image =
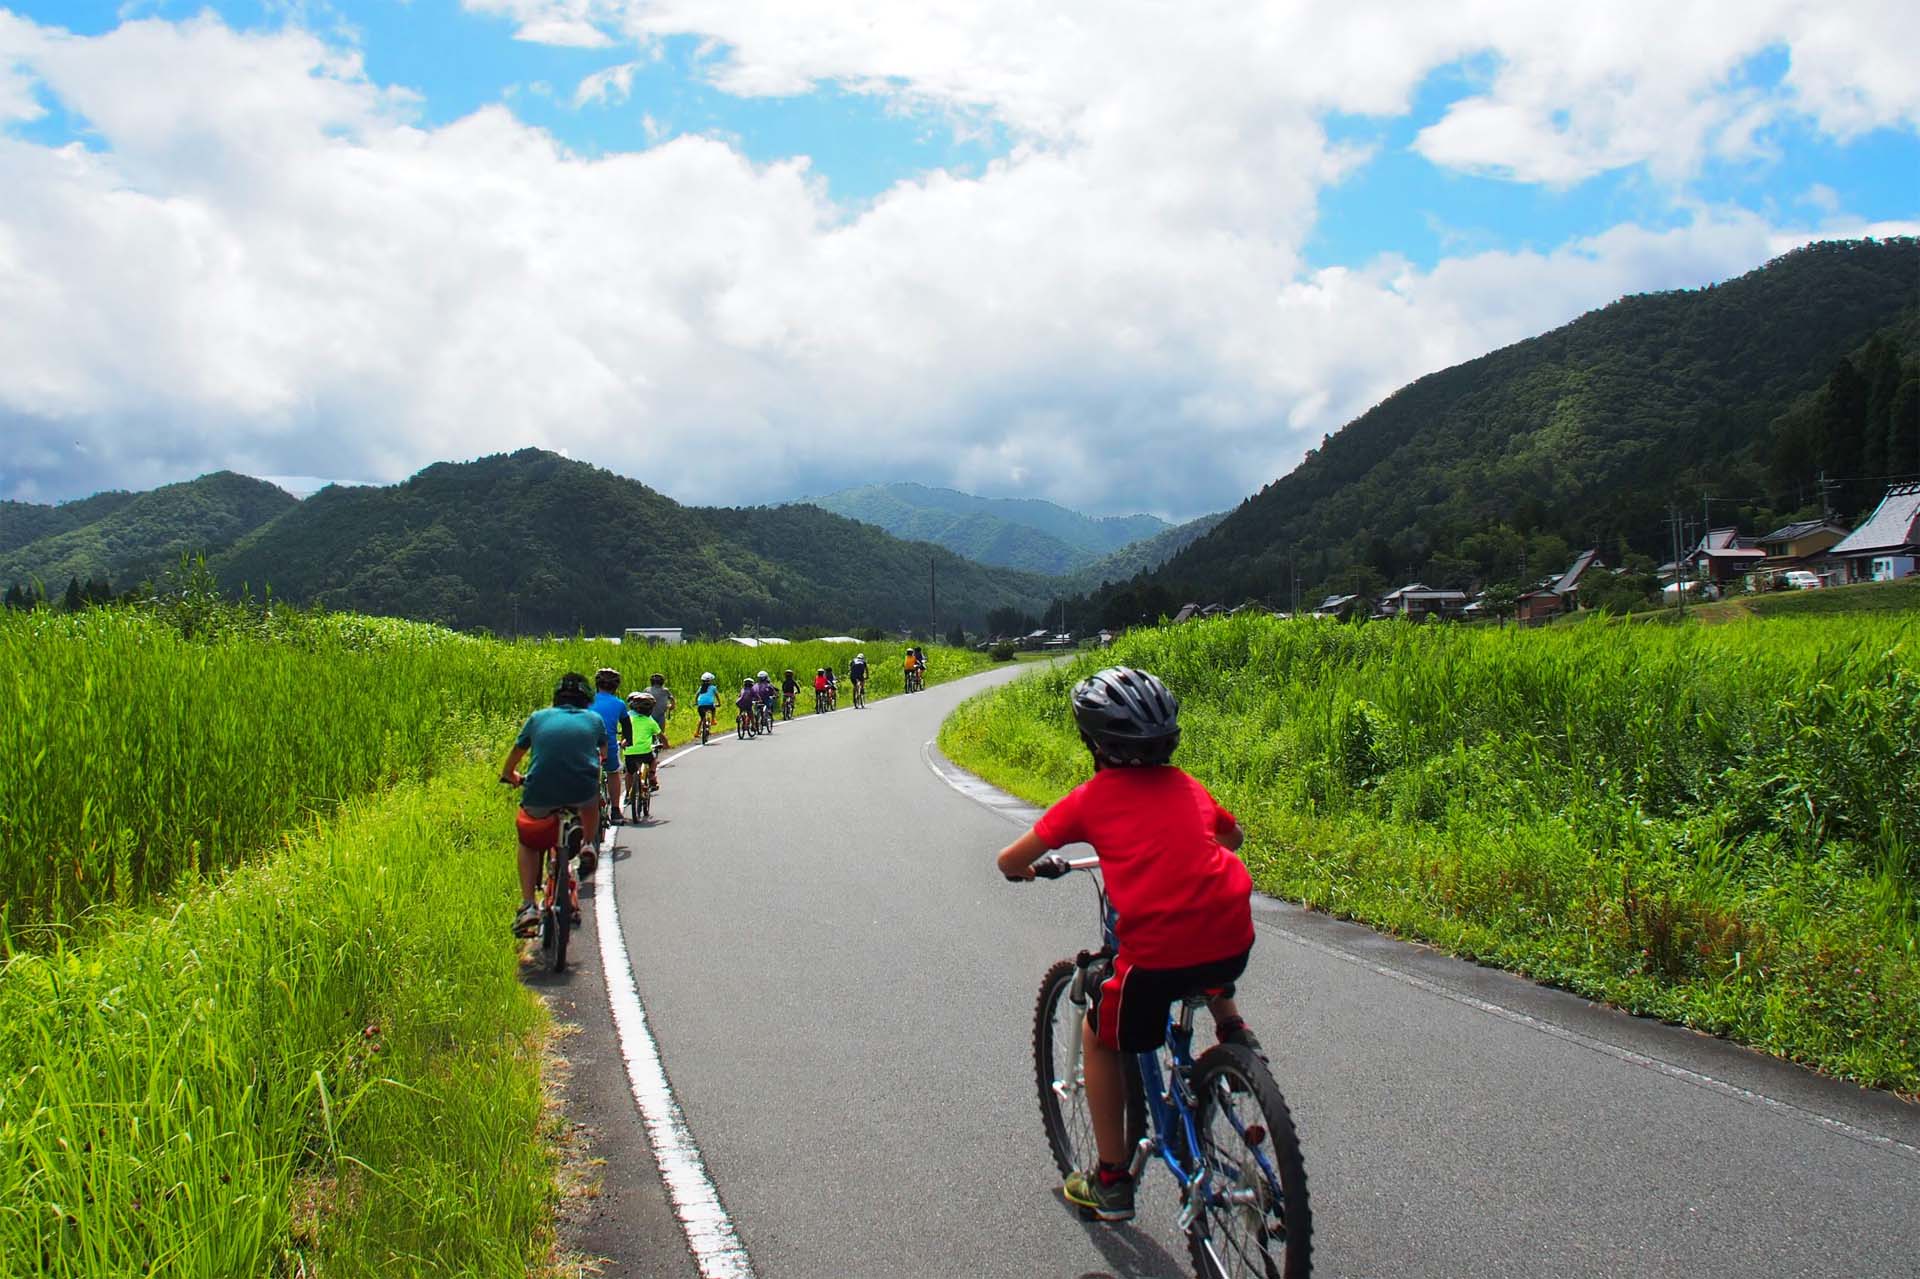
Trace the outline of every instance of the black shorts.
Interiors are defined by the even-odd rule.
[[[1134,966],[1122,956],[1114,958],[1109,976],[1090,995],[1089,1019],[1100,1042],[1118,1051],[1132,1053],[1149,1052],[1164,1042],[1168,1012],[1173,1001],[1192,995],[1221,992],[1244,973],[1250,950],[1221,960],[1177,969],[1150,969]]]
[[[635,755],[625,755],[625,773],[629,775],[636,774],[643,766],[653,763],[653,754]]]

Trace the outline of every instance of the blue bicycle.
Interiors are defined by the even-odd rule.
[[[1177,1219],[1200,1279],[1306,1279],[1311,1269],[1311,1214],[1303,1156],[1288,1107],[1263,1058],[1241,1045],[1221,1043],[1194,1059],[1191,1052],[1194,1012],[1209,1002],[1204,994],[1184,1000],[1169,1016],[1163,1048],[1126,1058],[1127,1132],[1136,1183],[1156,1156],[1177,1181],[1182,1208]],[[1104,946],[1052,965],[1041,984],[1035,1011],[1034,1048],[1041,1113],[1054,1158],[1063,1175],[1094,1166],[1095,1144],[1084,1084],[1082,1041],[1090,988],[1098,986],[1115,951],[1114,915],[1093,857],[1069,860],[1052,854],[1033,864],[1036,876],[1056,879],[1076,870],[1089,872],[1099,900]]]

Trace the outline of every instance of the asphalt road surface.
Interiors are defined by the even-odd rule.
[[[1150,1171],[1137,1222],[1121,1228],[1082,1224],[1064,1208],[1038,1116],[1028,1040],[1034,996],[1046,965],[1093,942],[1093,898],[1080,879],[1013,886],[994,873],[992,857],[1034,814],[950,783],[929,744],[947,711],[1005,671],[779,727],[772,736],[739,743],[729,733],[669,764],[652,824],[620,830],[611,881],[633,979],[677,1105],[744,1256],[709,1272],[794,1277],[1182,1275],[1189,1272],[1163,1170]],[[1301,1127],[1315,1214],[1316,1275],[1451,1279],[1485,1276],[1749,1276],[1920,1277],[1920,1109],[1681,1029],[1642,1020],[1279,903],[1256,899],[1258,939],[1240,997]],[[592,905],[573,972],[544,983],[580,1023],[568,1102],[602,1167],[602,1193],[575,1214],[568,1238],[607,1257],[608,1275],[700,1274],[660,1177],[610,1028]]]

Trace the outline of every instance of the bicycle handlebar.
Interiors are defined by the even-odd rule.
[[[1100,863],[1097,856],[1067,859],[1056,853],[1050,853],[1031,864],[1033,876],[1039,879],[1055,879],[1063,877],[1073,871],[1098,869]],[[1007,876],[1010,882],[1025,882],[1023,877]]]

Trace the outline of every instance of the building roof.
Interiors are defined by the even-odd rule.
[[[1825,529],[1844,535],[1850,532],[1846,527],[1825,519],[1814,519],[1792,523],[1764,536],[1758,540],[1762,543],[1789,542],[1804,537],[1811,533]]]
[[[1359,599],[1359,596],[1352,594],[1344,595],[1331,595],[1322,600],[1315,611],[1320,612],[1328,612],[1335,611]]]
[[[1829,553],[1838,556],[1865,555],[1914,546],[1920,542],[1920,483],[1891,485],[1880,503],[1869,517],[1854,531],[1831,548]]]
[[[1193,603],[1188,603],[1181,608],[1172,620],[1176,623],[1186,622],[1196,616],[1200,610],[1200,605]]]
[[[1598,547],[1582,552],[1566,572],[1556,579],[1550,589],[1556,594],[1564,595],[1575,590],[1582,575],[1596,563],[1599,554]]]
[[[1385,604],[1410,594],[1426,592],[1432,589],[1419,582],[1413,582],[1392,591],[1383,596],[1380,602]]]

